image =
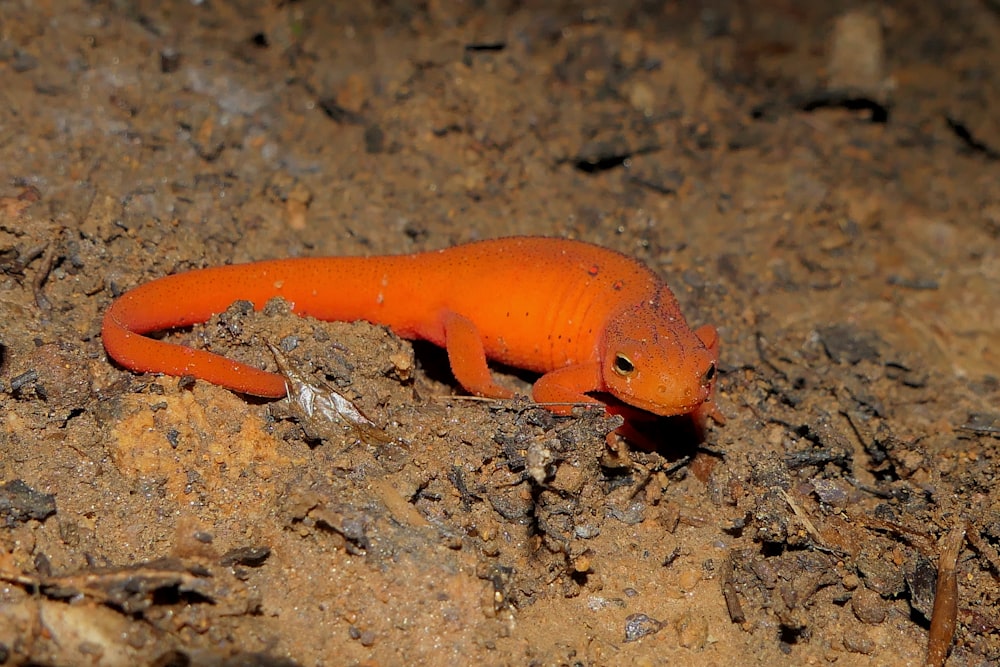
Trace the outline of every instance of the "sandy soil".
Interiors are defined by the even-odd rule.
[[[655,3],[449,2],[0,2],[0,664],[391,665],[924,664],[939,568],[957,581],[957,625],[948,665],[985,665],[1000,662],[1000,494],[997,490],[1000,382],[1000,13],[995,2],[795,3]],[[599,243],[641,258],[670,282],[692,323],[715,323],[724,338],[718,401],[727,419],[698,437],[681,419],[656,425],[657,451],[607,449],[603,415],[558,418],[529,403],[463,401],[440,350],[399,340],[378,326],[305,320],[276,308],[254,315],[238,308],[168,338],[274,368],[265,341],[291,341],[290,364],[343,390],[392,437],[383,443],[302,419],[282,401],[250,400],[207,383],[133,374],[108,362],[99,335],[100,316],[115,296],[136,284],[181,270],[274,257],[408,252],[508,234],[554,235]],[[531,378],[502,371],[502,381],[525,391]],[[941,546],[965,532],[956,562]],[[542,452],[553,458],[541,472],[530,461]]]

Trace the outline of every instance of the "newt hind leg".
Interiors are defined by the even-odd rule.
[[[496,383],[488,367],[482,337],[474,323],[465,317],[456,313],[451,312],[444,314],[445,344],[452,372],[459,384],[466,390],[472,394],[489,398],[503,399],[515,397],[515,392]]]

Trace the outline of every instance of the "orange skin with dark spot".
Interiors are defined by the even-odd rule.
[[[514,392],[495,383],[487,365],[487,358],[542,374],[533,387],[533,399],[564,415],[577,403],[600,403],[591,393],[606,392],[629,405],[662,417],[691,413],[710,400],[716,373],[718,337],[710,325],[693,331],[684,320],[674,295],[656,274],[635,259],[601,247],[577,241],[537,237],[512,237],[471,243],[437,251],[395,256],[285,259],[203,269],[161,278],[126,292],[111,305],[103,320],[102,337],[109,356],[133,371],[193,376],[244,394],[274,398],[286,396],[284,377],[218,355],[148,338],[142,334],[201,323],[240,300],[250,301],[258,311],[273,297],[283,297],[296,313],[327,321],[365,321],[385,325],[401,337],[427,340],[446,348],[455,379],[470,393],[491,398],[511,398]]]

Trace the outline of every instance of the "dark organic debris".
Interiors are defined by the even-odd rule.
[[[967,431],[978,434],[990,435],[994,437],[1000,437],[1000,415],[989,413],[971,413],[965,423],[958,427],[961,430]]]
[[[55,499],[53,495],[42,493],[33,489],[20,479],[15,479],[0,486],[0,516],[7,526],[33,519],[42,521],[56,512]]]
[[[875,124],[884,124],[888,122],[892,106],[863,95],[856,95],[846,91],[822,91],[795,101],[804,112],[812,112],[820,109],[835,108],[841,108],[852,111],[866,111],[870,112],[869,121]]]
[[[817,332],[826,353],[834,362],[854,365],[864,360],[877,361],[879,357],[879,340],[874,334],[862,331],[849,324],[840,323],[822,328]]]
[[[54,600],[72,600],[83,597],[119,610],[126,614],[140,614],[156,605],[201,603],[218,604],[223,601],[229,606],[235,603],[234,613],[250,612],[253,604],[236,588],[214,581],[212,571],[198,563],[166,558],[155,561],[122,567],[90,570],[68,575],[36,577],[0,572],[0,579],[26,587]]]
[[[1000,160],[1000,151],[997,147],[991,146],[975,136],[966,123],[959,119],[950,116],[946,116],[945,121],[948,127],[963,143],[968,149],[981,154],[991,160]]]
[[[372,545],[368,533],[372,520],[370,516],[349,506],[330,503],[324,495],[313,491],[301,491],[288,498],[291,523],[299,523],[306,527],[329,531],[338,535],[343,539],[342,546],[351,555],[364,555]]]
[[[233,549],[224,554],[220,560],[220,564],[227,566],[239,565],[249,567],[259,567],[263,565],[272,552],[268,546],[260,546],[258,547],[242,547]]]

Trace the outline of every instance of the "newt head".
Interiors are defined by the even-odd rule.
[[[692,412],[711,398],[717,371],[717,336],[710,326],[695,332],[689,327],[677,308],[676,301],[670,295],[662,300],[645,301],[620,313],[609,321],[603,342],[601,362],[602,378],[606,391],[625,403],[660,416],[675,416]]]

